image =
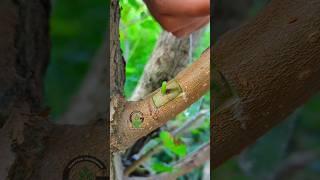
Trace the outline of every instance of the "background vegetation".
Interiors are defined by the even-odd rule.
[[[102,44],[105,38],[107,19],[106,17],[107,5],[105,0],[92,0],[88,1],[84,0],[65,1],[59,0],[54,0],[52,5],[51,26],[51,42],[52,40],[51,60],[47,72],[45,81],[46,103],[52,108],[52,115],[56,118],[64,112],[68,106],[70,99],[77,91],[87,71],[96,52]]]

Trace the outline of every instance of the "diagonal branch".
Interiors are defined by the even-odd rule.
[[[320,76],[320,1],[316,0],[298,0],[294,1],[286,0],[273,0],[262,13],[250,22],[224,35],[220,39],[215,45],[213,52],[213,58],[217,71],[219,72],[224,83],[228,85],[229,97],[219,103],[219,110],[215,115],[215,119],[212,124],[213,133],[211,139],[213,140],[212,155],[214,157],[212,163],[215,168],[254,142],[273,127],[283,120],[312,96],[320,90],[320,85],[318,77]]]

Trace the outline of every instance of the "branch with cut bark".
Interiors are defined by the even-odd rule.
[[[192,33],[191,37],[183,38],[176,38],[171,34],[165,31],[161,33],[158,39],[155,47],[150,58],[145,66],[143,73],[130,99],[131,101],[135,101],[140,100],[160,87],[163,81],[166,81],[174,77],[183,69],[187,66],[188,62],[192,56],[192,50],[197,44],[203,31],[204,30],[199,30],[199,31]],[[160,131],[160,129],[154,131],[142,138],[137,141],[131,148],[127,149],[125,157],[128,160],[132,159],[132,155],[138,153],[144,144]]]
[[[142,100],[134,102],[126,102],[124,98],[120,96],[114,96],[111,103],[114,112],[111,118],[111,151],[117,151],[124,150],[134,143],[137,140],[157,128],[165,124],[169,120],[174,117],[197,100],[208,91],[210,84],[210,49],[207,49],[201,56],[200,58],[187,68],[180,72],[175,78],[168,82],[167,88],[167,93],[163,94],[160,89],[152,93]],[[142,122],[141,128],[133,127],[133,116],[136,116],[137,114]]]
[[[320,83],[318,79],[320,75],[320,2],[316,0],[299,0],[295,1],[285,0],[273,0],[259,15],[248,23],[223,35],[215,45],[213,51],[214,73],[218,75],[213,76],[213,84],[217,86],[212,93],[217,95],[215,101],[219,101],[212,125],[213,132],[211,138],[213,142],[212,146],[213,168],[218,166],[251,144],[273,127],[283,120],[297,108],[307,101],[310,97],[320,91]]]

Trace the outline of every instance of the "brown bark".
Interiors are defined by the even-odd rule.
[[[106,139],[107,133],[106,135],[105,123],[104,121],[100,121],[92,126],[54,126],[50,132],[50,136],[46,140],[46,144],[45,150],[42,155],[43,156],[36,172],[33,176],[33,179],[40,179],[53,180],[62,179],[62,174],[68,163],[74,158],[83,155],[89,155],[95,157],[100,160],[106,165],[109,158],[109,155],[107,150]]]
[[[240,25],[247,18],[250,11],[250,9],[253,5],[255,0],[244,0],[240,1],[226,0],[223,0],[219,1],[215,1],[214,4],[214,9],[212,13],[213,23],[214,21],[214,27],[212,31],[213,33],[213,40],[215,41],[223,34],[227,31],[236,27]]]
[[[46,69],[49,57],[48,20],[50,9],[49,1],[36,1],[28,2],[17,0],[5,0],[0,2],[0,65],[1,69],[0,74],[0,125],[0,146],[1,151],[0,160],[0,178],[20,179],[24,176],[27,180],[37,167],[36,164],[43,149],[40,147],[43,145],[49,125],[46,117],[38,116],[41,111],[42,91],[42,78]]]
[[[120,122],[115,118],[118,108],[118,103],[119,103],[118,99],[120,99],[125,95],[123,95],[125,79],[125,62],[122,56],[120,47],[119,34],[120,10],[119,4],[118,0],[111,0],[110,5],[110,41],[109,39],[110,45],[110,59],[109,57],[110,65],[110,95],[111,99],[110,106],[110,118],[107,124],[107,128],[109,128],[109,134],[115,133],[116,129],[112,128]],[[110,180],[119,180],[123,179],[123,169],[120,154],[111,152],[110,157]],[[110,136],[108,136],[108,143],[110,140]],[[109,145],[108,151],[110,147]]]
[[[214,48],[213,53],[213,60],[215,63],[215,72],[220,75],[213,78],[219,84],[229,88],[229,97],[221,102],[213,121],[212,146],[213,167],[217,167],[225,161],[252,143],[284,119],[313,95],[320,90],[320,84],[318,78],[320,74],[320,2],[316,0],[298,0],[294,1],[286,0],[273,0],[265,9],[262,13],[250,22],[222,36]],[[218,95],[218,91],[214,91]]]

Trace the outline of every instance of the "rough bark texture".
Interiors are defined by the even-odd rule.
[[[123,89],[125,81],[125,62],[122,56],[121,50],[120,48],[119,33],[120,11],[120,6],[118,1],[116,0],[112,0],[110,6],[110,59],[110,92],[111,96],[123,95],[124,89]]]
[[[3,0],[0,4],[0,65],[1,69],[0,74],[0,145],[1,152],[0,159],[0,177],[11,179],[28,179],[37,168],[37,162],[43,150],[43,145],[49,125],[46,117],[41,115],[42,87],[42,80],[49,58],[48,20],[50,9],[50,2],[46,0],[37,0],[29,2],[21,0]]]
[[[0,159],[0,177],[3,179],[15,179],[19,180],[38,179],[45,179],[52,180],[61,179],[63,170],[71,159],[79,155],[92,155],[104,162],[107,162],[107,151],[105,141],[106,134],[105,123],[100,121],[90,127],[70,126],[58,126],[51,124],[48,120],[48,112],[42,108],[43,77],[49,60],[49,25],[50,1],[46,0],[36,0],[32,1],[16,0],[7,0],[1,1],[0,12],[0,36],[1,40],[0,47],[0,63],[1,67],[0,76],[0,120],[1,124],[0,137],[0,146],[1,150]]]
[[[222,81],[229,85],[230,89],[234,94],[223,103],[214,118],[212,138],[213,142],[212,147],[213,167],[216,167],[252,143],[285,118],[313,95],[320,90],[320,85],[319,81],[320,73],[320,1],[316,0],[297,0],[293,1],[289,0],[273,0],[262,13],[250,22],[222,36],[214,48],[213,57],[217,71],[220,75]]]
[[[215,1],[214,4],[214,9],[212,13],[212,16],[214,24],[214,28],[212,29],[213,35],[213,40],[216,41],[220,36],[222,34],[231,29],[236,27],[240,25],[243,20],[246,19],[250,11],[249,10],[252,5],[253,5],[255,0],[244,0],[240,1],[228,0],[221,0],[219,1]]]
[[[108,124],[110,130],[110,134],[116,133],[116,128],[114,128],[119,122],[117,115],[117,111],[122,111],[120,108],[123,102],[119,101],[122,99],[123,95],[125,79],[125,62],[122,55],[120,47],[119,34],[120,10],[119,4],[118,0],[111,0],[110,7],[110,56],[110,95],[111,99],[110,106],[110,124]],[[121,161],[120,154],[118,153],[111,153],[110,156],[110,180],[119,180],[123,179],[123,169]],[[110,138],[110,136],[107,137]]]

